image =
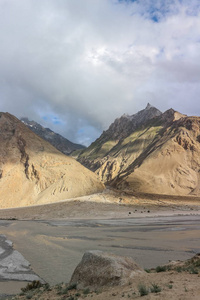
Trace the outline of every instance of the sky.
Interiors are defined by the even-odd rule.
[[[172,108],[188,115],[200,115],[200,0],[194,0],[19,0],[0,0],[0,111],[12,113],[19,118],[26,117],[54,130],[74,142],[88,145],[98,137],[115,119],[125,113],[131,115],[144,108],[148,102],[162,111]]]

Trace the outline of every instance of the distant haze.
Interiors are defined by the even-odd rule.
[[[144,108],[148,101],[162,111],[172,108],[186,114],[193,115],[200,115],[199,95],[200,94],[200,0],[95,0],[66,0],[0,0],[0,111],[7,111],[19,117],[27,117],[63,135],[73,142],[88,145],[118,117],[125,113],[131,115]]]

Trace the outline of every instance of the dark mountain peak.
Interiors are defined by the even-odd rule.
[[[65,154],[69,155],[72,151],[80,149],[84,149],[85,147],[82,145],[77,144],[73,143],[59,134],[54,132],[50,129],[42,126],[36,122],[35,121],[31,121],[26,117],[22,118],[21,117],[21,121],[30,129],[36,134],[42,138],[47,141],[60,151]]]
[[[136,120],[136,121],[140,123],[145,122],[153,118],[161,115],[163,113],[155,107],[148,103],[145,109],[142,110],[132,116],[132,118]]]
[[[110,126],[107,131],[104,132],[100,138],[116,140],[120,140],[126,137],[139,127],[141,126],[150,120],[161,115],[163,113],[162,112],[148,103],[145,109],[142,110],[132,115],[124,114],[119,118],[116,119]]]
[[[152,107],[154,107],[148,102],[146,107],[145,110],[147,110],[151,108]]]

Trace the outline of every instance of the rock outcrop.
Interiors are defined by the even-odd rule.
[[[95,174],[84,167],[74,159],[65,155],[60,152],[47,142],[42,139],[35,134],[16,118],[8,113],[0,113],[0,208],[4,208],[24,206],[56,202],[61,200],[91,194],[97,192],[102,191],[104,187]]]
[[[132,258],[128,257],[123,257],[112,254],[105,252],[95,250],[93,251],[87,251],[83,256],[82,260],[76,268],[73,274],[71,279],[70,284],[77,284],[77,289],[88,288],[94,290],[101,287],[112,286],[116,286],[128,284],[136,276],[140,275],[145,274],[144,270],[143,270],[134,262]]]

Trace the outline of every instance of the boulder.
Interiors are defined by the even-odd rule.
[[[76,268],[73,274],[71,279],[70,284],[77,284],[77,289],[89,288],[94,291],[97,288],[108,286],[116,286],[128,284],[134,277],[140,274],[145,274],[145,271],[136,264],[132,258],[128,257],[123,257],[108,253],[96,250],[85,252],[81,261]]]

